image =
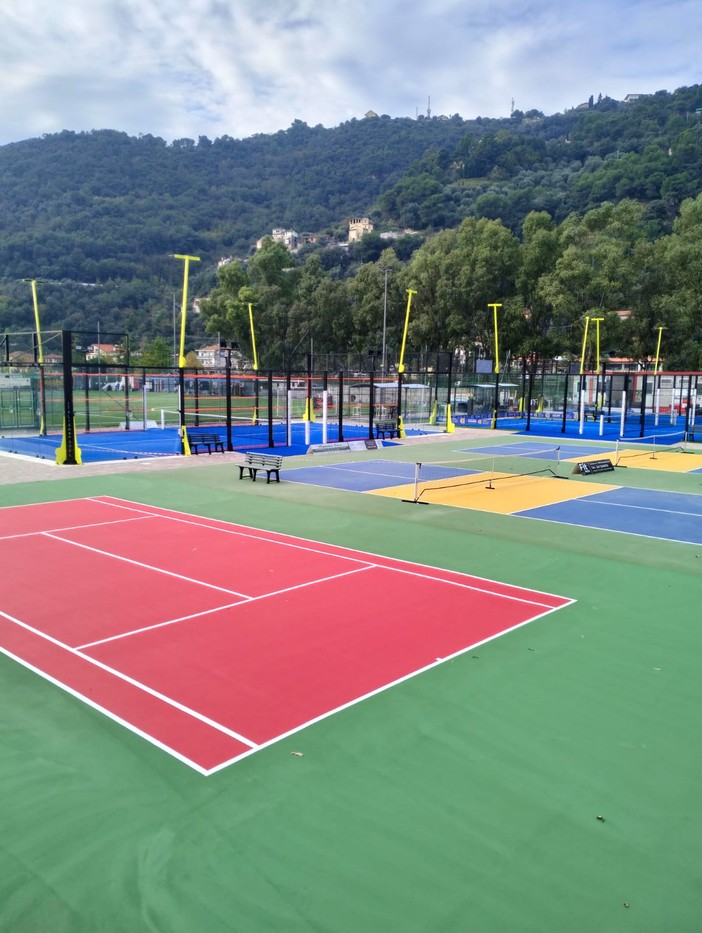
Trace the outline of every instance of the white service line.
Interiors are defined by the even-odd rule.
[[[81,650],[118,640],[192,619],[216,613],[231,608],[256,602],[275,596],[295,591],[313,585],[326,582],[370,569],[374,569],[373,565],[367,565],[337,574],[309,581],[285,588],[256,596],[244,598],[235,602],[215,607],[199,612],[146,626],[78,646],[76,650]]]
[[[127,522],[154,518],[157,516],[143,515],[128,519],[123,519],[107,520],[103,522],[93,522],[86,524],[63,526],[51,529],[45,529],[8,535],[4,535],[0,536],[0,540],[10,540],[20,538],[31,537],[35,535],[46,535],[57,534],[65,532],[112,525],[121,525]]]
[[[240,597],[245,599],[249,598],[247,594],[238,591],[212,584],[171,571],[151,565],[85,544],[73,541],[54,533],[42,532],[45,536],[69,545],[111,558],[122,562],[191,583],[231,595]]]

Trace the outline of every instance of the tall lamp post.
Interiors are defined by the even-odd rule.
[[[184,261],[184,269],[181,314],[181,328],[178,367],[179,385],[179,409],[181,444],[181,452],[185,455],[190,455],[190,449],[187,437],[187,431],[185,413],[185,369],[186,365],[185,348],[187,300],[189,265],[191,261],[200,261],[199,257],[182,254],[174,254],[173,258]]]
[[[654,370],[654,374],[659,372],[660,353],[662,334],[663,330],[667,329],[664,325],[660,325],[657,327],[658,335],[656,353]]]
[[[596,324],[596,397],[595,404],[596,410],[603,407],[604,384],[602,394],[600,396],[601,355],[600,346],[600,323],[605,319],[600,317],[590,318]]]

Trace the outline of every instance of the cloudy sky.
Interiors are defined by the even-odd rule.
[[[370,110],[396,117],[426,113],[430,97],[432,115],[508,116],[512,107],[553,114],[600,94],[622,100],[627,93],[648,93],[701,83],[702,2],[696,0],[410,0],[47,0],[6,0],[0,11],[2,90],[0,97],[0,145],[63,130],[117,129],[133,135],[149,133],[167,139],[230,136],[238,138],[285,129],[296,119],[331,127]]]

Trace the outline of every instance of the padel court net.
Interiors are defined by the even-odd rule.
[[[203,774],[209,774],[481,644],[571,603],[570,599],[463,574],[107,497],[2,509],[0,544],[5,575],[0,623],[0,651]],[[36,567],[42,567],[42,587],[36,585]]]
[[[428,462],[415,462],[410,502],[418,503],[430,501],[432,493],[478,484],[491,488],[507,479],[538,477],[560,477],[561,446],[557,446],[533,452],[501,454],[495,451],[473,455],[467,458]]]

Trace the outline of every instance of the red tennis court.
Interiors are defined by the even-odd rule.
[[[107,497],[1,509],[0,553],[6,573],[0,615],[0,650],[207,775],[324,717],[508,631],[571,603],[569,599],[448,571]]]

